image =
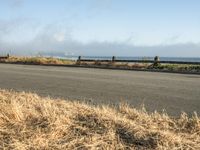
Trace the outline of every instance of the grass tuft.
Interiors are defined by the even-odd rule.
[[[0,90],[0,149],[83,149],[200,149],[200,118],[195,114],[190,118],[184,113],[178,118],[174,118],[170,117],[166,114],[153,113],[149,114],[143,109],[139,110],[129,107],[128,105],[122,104],[117,108],[106,106],[92,106],[82,103],[56,99],[44,98],[38,96],[38,95],[29,93]]]

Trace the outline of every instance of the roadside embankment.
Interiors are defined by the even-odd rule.
[[[200,149],[200,118],[195,114],[190,118],[184,113],[178,118],[174,118],[170,117],[166,114],[152,113],[150,114],[143,109],[139,110],[130,107],[125,104],[121,104],[119,107],[99,106],[92,106],[88,104],[56,99],[42,98],[35,94],[21,92],[21,93],[10,91],[0,90],[0,149]]]
[[[11,57],[0,59],[0,63],[20,64],[35,65],[47,65],[51,66],[51,65],[55,66],[82,67],[96,68],[111,69],[131,70],[144,71],[154,71],[158,72],[185,73],[200,74],[200,65],[196,64],[165,64],[159,63],[155,65],[156,64],[148,63],[136,63],[120,62],[116,62],[108,61],[104,62],[99,60],[92,61],[86,62],[88,61],[70,60],[57,58],[49,57],[17,57],[11,56]]]

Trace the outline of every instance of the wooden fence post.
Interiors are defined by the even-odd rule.
[[[159,64],[160,60],[159,56],[155,56],[154,59],[154,66],[160,65]]]
[[[114,55],[112,58],[112,62],[114,63],[116,61],[116,57]]]
[[[77,62],[78,65],[81,65],[81,56],[79,56]]]
[[[78,61],[81,61],[81,56],[79,56],[78,59]]]

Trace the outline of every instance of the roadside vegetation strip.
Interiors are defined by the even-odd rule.
[[[12,56],[5,59],[0,59],[0,62],[3,63],[20,64],[39,65],[66,66],[79,67],[77,66],[84,67],[90,67],[110,69],[122,69],[135,70],[154,71],[168,72],[185,73],[191,73],[200,74],[200,65],[184,64],[161,64],[159,63],[155,65],[150,63],[138,63],[118,62],[114,62],[110,61],[106,62],[98,61],[93,61],[87,62],[83,61],[79,61],[55,58],[51,57],[14,57]]]
[[[10,57],[6,59],[2,59],[1,62],[9,63],[20,64],[30,64],[41,65],[45,64],[54,65],[70,65],[75,64],[75,61],[63,59],[56,58],[50,57],[12,57],[14,56]]]
[[[107,106],[94,106],[78,102],[38,97],[38,95],[29,93],[0,90],[0,149],[80,149],[200,149],[200,118],[194,113],[193,117],[189,117],[184,113],[178,118],[174,118],[170,117],[166,114],[153,113],[149,114],[143,109],[139,110],[130,107],[125,104],[121,104],[120,106],[115,108]]]
[[[199,72],[200,74],[200,65],[195,65],[181,64],[160,64],[157,66],[151,67],[154,69],[161,70],[176,71],[182,71],[195,72]],[[149,68],[151,68],[150,66]]]

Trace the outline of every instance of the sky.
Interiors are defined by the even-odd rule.
[[[0,0],[0,53],[10,53],[16,55],[35,55],[47,53],[56,54],[92,56],[154,56],[156,55],[168,57],[200,57],[200,1],[198,0],[137,0]]]

